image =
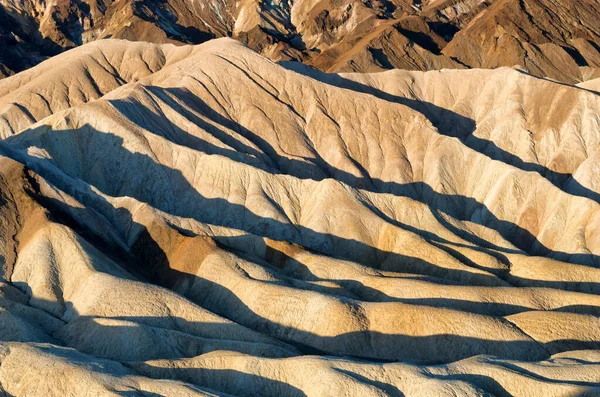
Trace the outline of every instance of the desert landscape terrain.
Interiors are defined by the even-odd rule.
[[[9,42],[0,53],[5,78],[0,80],[0,396],[29,396],[579,396],[600,396],[600,27],[598,1],[499,0],[493,1],[214,1],[149,3],[141,1],[41,3],[0,0],[0,39]]]

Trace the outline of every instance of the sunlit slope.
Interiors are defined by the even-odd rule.
[[[0,210],[4,284],[2,288],[3,343],[0,383],[9,394],[64,394],[82,387],[109,393],[131,390],[161,394],[194,393],[248,395],[260,389],[263,395],[518,395],[597,393],[600,340],[599,210],[593,168],[599,137],[596,122],[600,97],[585,90],[527,76],[516,70],[327,75],[292,64],[277,65],[232,40],[221,39],[198,46],[179,48],[104,41],[63,54],[73,58],[57,74],[51,61],[0,82],[0,103],[12,103],[10,90],[34,97],[49,80],[65,98],[49,109],[31,100],[27,111],[40,115],[28,119],[6,109],[0,145]],[[128,77],[116,82],[114,72],[97,68],[100,53]],[[84,100],[69,99],[70,92],[85,92],[91,81],[104,90]],[[47,366],[58,366],[71,374],[65,381],[48,378]],[[571,106],[544,118],[539,107],[557,108],[565,96]],[[127,57],[153,66],[135,76]],[[20,365],[29,366],[34,383],[19,383]]]

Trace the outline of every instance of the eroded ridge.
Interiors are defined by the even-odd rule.
[[[514,69],[426,72],[393,71],[382,74],[326,74],[292,63],[276,64],[235,41],[223,38],[197,46],[175,47],[106,40],[81,47],[0,82],[0,238],[2,281],[0,285],[0,388],[8,395],[108,394],[317,396],[322,395],[406,396],[413,395],[594,395],[600,392],[600,233],[597,178],[600,96],[590,90],[533,77]]]

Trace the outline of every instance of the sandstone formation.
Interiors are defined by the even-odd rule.
[[[83,45],[0,82],[0,390],[8,395],[142,395],[381,396],[596,395],[600,393],[600,100],[594,80],[578,85],[563,84],[508,67],[492,70],[392,71],[370,74],[328,74],[295,62],[275,63],[234,40],[223,38],[195,46],[103,40]]]

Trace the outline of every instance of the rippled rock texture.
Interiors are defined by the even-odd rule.
[[[217,39],[195,47],[103,40],[81,46],[0,82],[0,390],[9,395],[82,395],[441,396],[553,396],[600,394],[600,181],[600,96],[589,86],[569,85],[535,77],[517,68],[491,70],[394,71],[372,74],[327,74],[292,61],[276,64],[232,39]]]

